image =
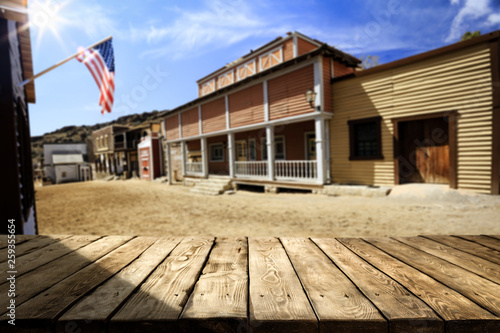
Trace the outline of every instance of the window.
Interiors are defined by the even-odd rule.
[[[286,159],[285,152],[285,141],[284,136],[277,136],[274,138],[275,160],[284,160]],[[262,160],[267,160],[267,147],[266,138],[261,138],[262,150]]]
[[[218,143],[216,144],[211,144],[209,148],[210,156],[210,162],[223,162],[224,160],[224,147],[222,143]]]
[[[383,159],[381,139],[381,127],[380,123],[381,117],[376,117],[364,119],[348,121],[350,140],[350,160],[366,160]]]
[[[255,161],[256,159],[257,148],[256,145],[256,140],[254,139],[249,139],[249,160],[251,161]]]

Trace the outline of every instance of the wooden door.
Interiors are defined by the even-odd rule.
[[[313,133],[311,134],[307,134],[306,137],[307,157],[308,160],[316,160],[316,147],[315,134]]]
[[[242,140],[238,141],[236,141],[236,160],[239,161],[247,161],[247,145],[246,141]]]
[[[449,184],[450,155],[448,125],[447,118],[440,117],[428,119],[404,122],[399,123],[399,145],[400,150],[399,163],[399,175],[401,184],[408,183],[430,183]]]

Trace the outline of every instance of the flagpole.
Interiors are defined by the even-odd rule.
[[[66,63],[67,62],[78,56],[81,52],[77,52],[77,53],[71,56],[52,66],[37,74],[30,78],[29,78],[18,84],[19,88],[29,83],[39,77]],[[111,36],[110,36],[106,38],[96,43],[95,43],[85,49],[90,49],[95,47],[96,46],[109,40],[113,37]]]

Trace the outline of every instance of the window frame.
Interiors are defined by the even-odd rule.
[[[286,160],[286,142],[285,137],[284,135],[274,136],[274,151],[275,155],[274,160],[278,160],[283,161],[281,160]],[[264,161],[267,161],[267,138],[262,136],[261,140],[262,154],[262,158],[260,158]],[[283,148],[283,152],[282,157],[277,157],[277,148],[276,150],[277,143],[277,139],[281,140],[282,138]]]
[[[213,144],[209,144],[209,161],[212,162],[225,162],[225,158],[224,145],[223,143],[211,143]],[[220,146],[222,155],[221,158],[222,159],[214,159],[214,155],[212,149],[217,146]]]
[[[383,160],[384,158],[382,151],[381,123],[382,116],[373,117],[353,120],[348,120],[349,132],[349,161],[355,161],[359,160],[363,161],[372,160]],[[376,136],[377,144],[377,154],[373,156],[356,156],[356,147],[357,141],[355,127],[362,124],[366,124],[369,123],[375,123]]]

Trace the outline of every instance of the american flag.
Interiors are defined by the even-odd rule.
[[[78,61],[84,63],[91,73],[95,80],[99,88],[101,94],[100,97],[99,104],[102,108],[101,113],[103,114],[106,112],[110,113],[113,105],[114,97],[114,53],[112,43],[112,39],[110,39],[90,49],[80,49],[80,54],[76,57]]]

